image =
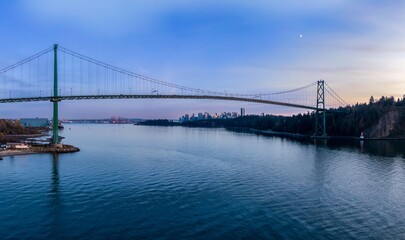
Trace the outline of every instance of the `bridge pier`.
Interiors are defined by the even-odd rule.
[[[58,114],[58,103],[60,100],[58,97],[58,82],[57,63],[57,53],[58,45],[54,43],[54,86],[53,97],[50,102],[53,102],[53,131],[52,144],[58,144],[59,142],[58,129],[59,125]]]

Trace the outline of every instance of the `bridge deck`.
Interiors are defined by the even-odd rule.
[[[0,99],[0,103],[30,102],[39,101],[48,101],[75,100],[80,100],[103,99],[205,99],[218,100],[237,101],[258,103],[291,107],[313,110],[323,110],[317,108],[313,106],[309,106],[297,104],[266,100],[258,98],[249,98],[230,96],[221,96],[199,95],[157,95],[159,94],[151,95],[129,95],[122,94],[118,95],[91,95],[69,96],[59,96],[56,100],[52,97],[42,97],[20,98],[16,98]]]

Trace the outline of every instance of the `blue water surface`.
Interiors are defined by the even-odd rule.
[[[57,155],[43,154],[7,157],[0,161],[0,239],[405,239],[405,157],[400,153],[394,155],[392,149],[378,150],[374,142],[352,147],[308,143],[273,137],[216,129],[122,125],[68,124],[60,134],[65,137],[64,142],[81,148],[79,153]],[[405,143],[398,143],[405,148]]]

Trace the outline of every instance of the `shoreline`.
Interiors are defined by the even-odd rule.
[[[365,137],[363,138],[351,136],[319,136],[300,134],[284,132],[278,132],[270,130],[260,130],[252,128],[240,127],[234,127],[212,126],[193,126],[171,125],[147,125],[137,124],[135,126],[163,127],[177,127],[200,128],[222,128],[230,131],[241,132],[246,132],[255,133],[268,136],[272,136],[283,137],[291,139],[315,140],[338,140],[361,141],[405,141],[405,137],[395,137],[389,138],[391,137],[377,138],[369,138]]]
[[[0,158],[3,157],[15,156],[22,155],[34,154],[38,152],[34,152],[19,150],[3,150],[1,151],[0,152]]]
[[[2,142],[6,143],[7,142],[19,142],[24,141],[28,142],[37,141],[39,138],[48,137],[50,136],[48,132],[44,131],[44,132],[32,134],[22,134],[4,135]]]
[[[213,127],[197,127],[200,128],[223,128],[230,131],[239,132],[245,132],[258,134],[266,136],[271,136],[291,139],[302,140],[332,140],[355,141],[405,141],[405,138],[364,138],[349,136],[318,136],[299,134],[284,132],[277,132],[270,130],[260,130],[252,128],[236,127]],[[71,145],[60,145],[56,146],[45,145],[41,146],[34,146],[28,149],[12,149],[0,150],[0,160],[4,157],[13,156],[33,154],[44,153],[68,153],[79,152],[80,149]],[[9,135],[6,137],[25,138],[38,137],[47,136],[47,134],[42,133],[38,134],[14,135]],[[178,125],[175,127],[189,127],[193,128],[193,126],[186,126]],[[149,126],[159,126],[161,125],[146,125]],[[173,127],[171,126],[161,126],[163,127]]]
[[[0,153],[0,158],[4,157],[22,155],[34,154],[43,153],[71,153],[78,152],[81,150],[80,149],[71,145],[62,145],[58,146],[38,146],[32,147],[28,149],[23,149],[19,150],[15,149],[11,150],[1,150]]]
[[[38,137],[49,136],[49,134],[44,132],[45,133],[29,134],[25,134],[9,135],[4,135],[5,138],[33,138]]]
[[[282,132],[276,132],[269,130],[259,130],[251,128],[246,128],[245,130],[256,133],[265,135],[274,136],[285,137],[295,139],[304,139],[325,140],[335,140],[366,141],[405,141],[405,138],[386,138],[388,137],[382,138],[364,138],[349,136],[318,136],[299,134],[290,133]],[[229,129],[232,130],[232,128]]]

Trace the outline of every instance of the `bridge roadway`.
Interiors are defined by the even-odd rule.
[[[205,99],[218,100],[237,101],[258,103],[276,105],[291,107],[313,110],[323,110],[316,107],[297,104],[281,102],[269,100],[265,100],[258,98],[249,98],[233,96],[222,96],[200,95],[164,95],[156,94],[144,95],[140,94],[132,95],[118,94],[120,95],[91,95],[69,96],[60,96],[54,100],[54,97],[40,97],[18,98],[14,98],[0,99],[0,103],[30,102],[39,101],[50,101],[52,102],[64,100],[81,100],[104,99]]]

